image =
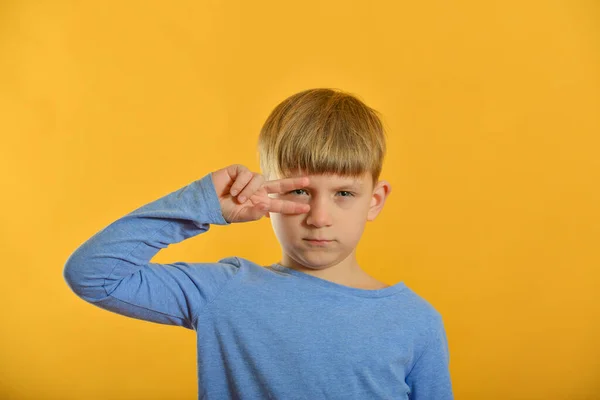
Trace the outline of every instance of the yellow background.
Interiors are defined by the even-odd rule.
[[[600,4],[596,1],[314,1],[34,1],[13,1],[0,4],[0,167],[2,171],[1,224],[2,277],[1,282],[0,399],[194,399],[196,394],[195,332],[118,316],[91,305],[73,295],[62,277],[65,260],[85,239],[123,215],[230,163],[242,163],[258,172],[256,141],[260,127],[275,105],[294,92],[314,87],[337,87],[354,93],[385,115],[389,149],[382,176],[394,189],[380,217],[368,225],[357,254],[366,272],[391,285],[402,280],[443,313],[450,347],[453,384],[457,399],[600,399],[600,206]],[[209,262],[235,254],[265,264],[277,261],[280,250],[267,218],[254,223],[212,228],[210,232],[163,250],[152,261]]]

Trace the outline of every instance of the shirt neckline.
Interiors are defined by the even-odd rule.
[[[379,289],[363,289],[351,287],[333,282],[287,267],[277,263],[273,263],[269,267],[278,271],[292,275],[304,280],[331,290],[333,290],[363,297],[383,297],[392,295],[402,290],[406,287],[405,283],[401,281],[393,285]]]

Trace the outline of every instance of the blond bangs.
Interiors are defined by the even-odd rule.
[[[386,150],[385,143],[385,132],[377,111],[365,105],[361,100],[350,94],[339,90],[329,89],[310,89],[288,97],[273,110],[262,127],[259,137],[258,148],[262,173],[271,179],[277,176],[284,177],[296,172],[307,174],[334,174],[356,177],[368,172],[372,174],[374,185],[379,178]]]

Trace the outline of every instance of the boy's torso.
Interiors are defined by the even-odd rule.
[[[295,398],[293,393],[297,393],[299,398],[311,394],[320,398],[358,399],[378,393],[378,398],[407,398],[408,387],[404,381],[415,355],[420,353],[419,342],[424,328],[419,320],[425,315],[415,315],[415,305],[421,306],[409,290],[402,285],[388,296],[374,297],[354,295],[353,289],[336,291],[334,285],[303,279],[249,263],[242,260],[240,271],[226,286],[212,303],[209,310],[198,317],[198,349],[200,394],[205,390],[206,398],[262,398]],[[358,285],[370,290],[389,286],[368,278]]]

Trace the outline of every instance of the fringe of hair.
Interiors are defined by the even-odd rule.
[[[315,88],[296,93],[278,104],[270,114],[261,129],[258,142],[258,151],[262,173],[269,179],[289,176],[294,173],[311,174],[337,174],[343,176],[356,177],[371,172],[374,184],[378,181],[386,151],[386,135],[379,112],[369,107],[354,95],[338,89],[322,88]]]

